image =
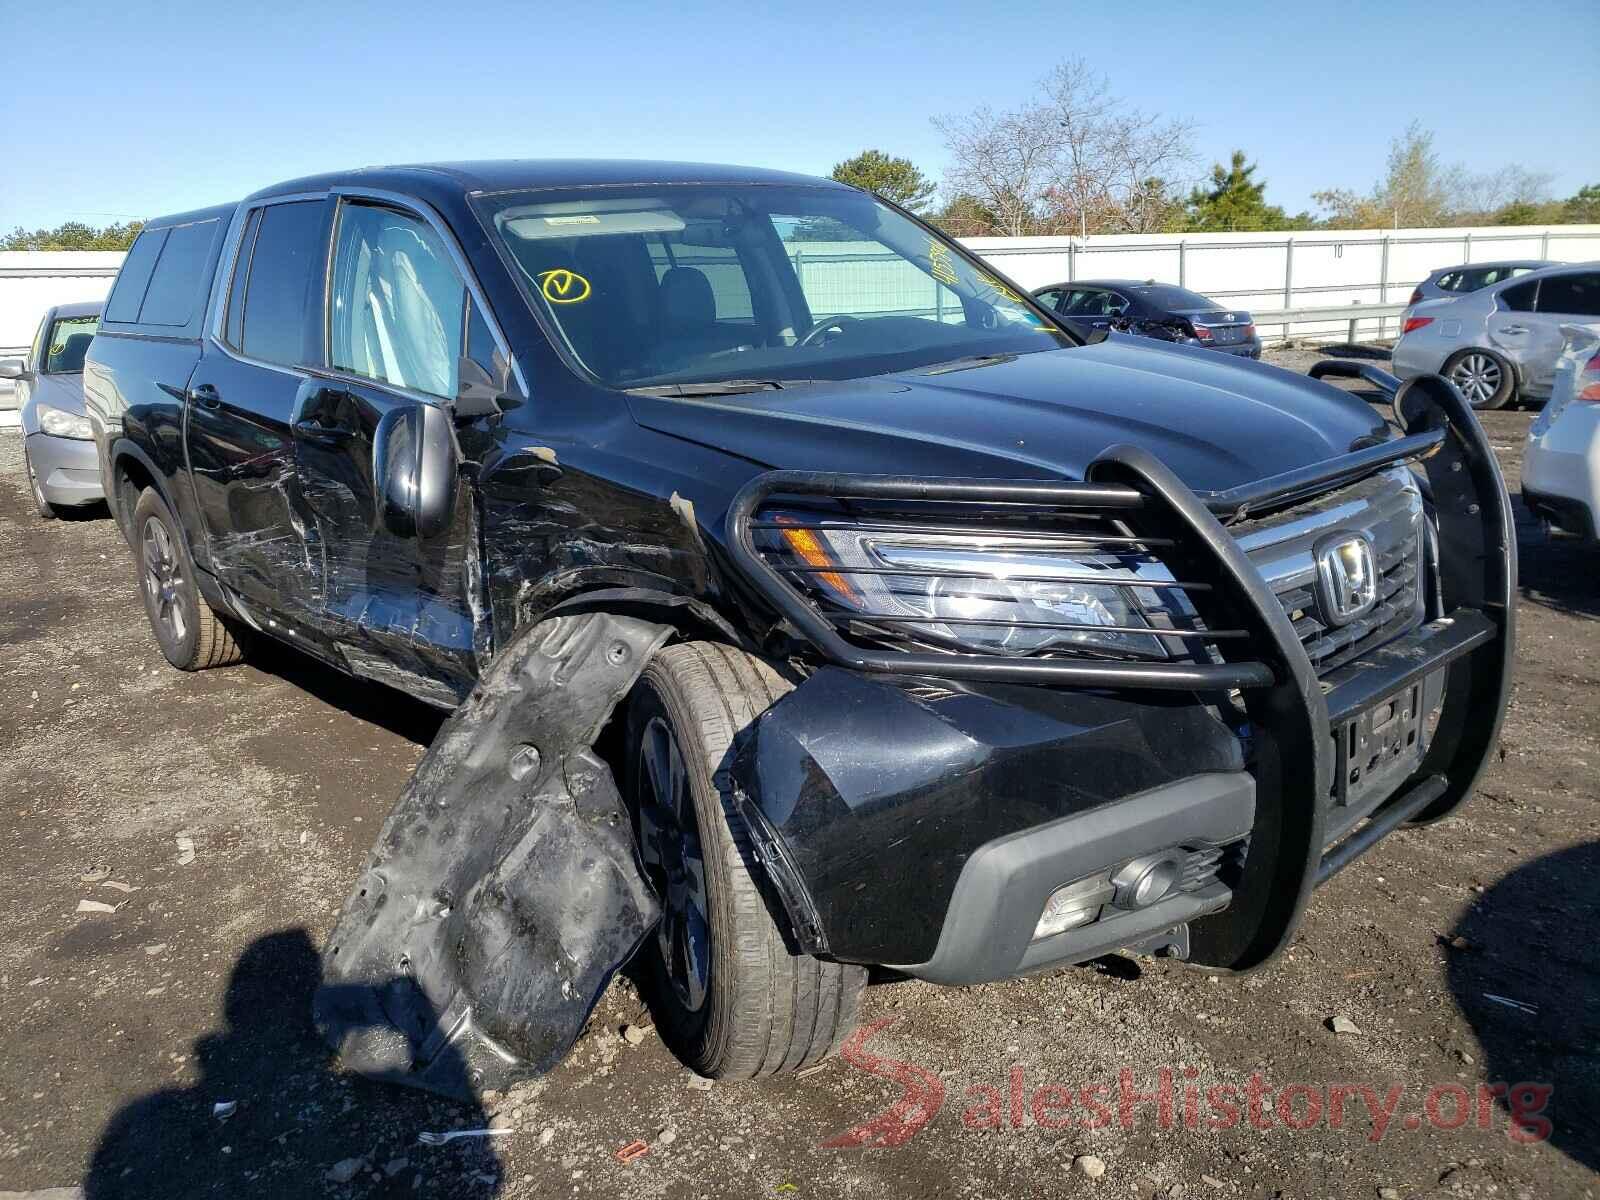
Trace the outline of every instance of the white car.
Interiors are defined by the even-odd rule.
[[[1597,519],[1600,515],[1600,323],[1561,326],[1565,346],[1557,364],[1551,399],[1529,429],[1524,450],[1522,477],[1523,498],[1528,507],[1558,529],[1593,542],[1597,535]]]
[[[1544,399],[1551,394],[1555,365],[1563,347],[1562,324],[1600,320],[1600,263],[1591,263],[1545,268],[1450,299],[1428,300],[1412,305],[1392,354],[1393,373],[1403,380],[1434,372],[1448,378],[1475,409],[1498,409],[1515,398]]]

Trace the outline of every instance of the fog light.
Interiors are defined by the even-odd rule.
[[[1033,935],[1034,941],[1091,923],[1099,916],[1101,907],[1112,895],[1113,890],[1108,875],[1101,873],[1063,886],[1053,891],[1047,899]]]
[[[1112,878],[1115,891],[1113,902],[1117,907],[1128,909],[1141,909],[1153,904],[1166,896],[1179,881],[1182,865],[1177,856],[1171,853],[1144,856],[1131,861],[1119,869]]]

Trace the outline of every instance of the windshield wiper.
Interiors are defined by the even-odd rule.
[[[926,368],[919,373],[926,375],[936,375],[972,369],[984,366],[1012,361],[1019,356],[1015,353],[992,353],[967,356]]]
[[[678,397],[693,398],[743,394],[760,391],[773,391],[815,382],[811,380],[788,380],[784,381],[757,379],[732,379],[724,380],[667,384],[635,387],[623,389],[630,394],[649,396]]]

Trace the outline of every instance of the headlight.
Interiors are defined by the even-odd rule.
[[[82,440],[91,440],[93,436],[91,425],[87,417],[62,410],[41,402],[36,405],[36,411],[41,431],[54,436]]]
[[[983,653],[1017,655],[1076,649],[1125,657],[1168,658],[1167,648],[1146,615],[1163,609],[1181,615],[1184,598],[1170,589],[1171,576],[1158,562],[1140,563],[1126,556],[1083,549],[1069,537],[1046,540],[999,536],[947,537],[943,535],[864,530],[845,527],[810,528],[780,514],[774,547],[783,567],[806,580],[833,605],[906,636],[957,643]]]

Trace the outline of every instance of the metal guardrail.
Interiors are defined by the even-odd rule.
[[[0,278],[81,278],[85,277],[112,278],[118,274],[121,265],[110,266],[0,266]]]
[[[1281,338],[1292,337],[1291,328],[1295,323],[1348,321],[1347,338],[1353,344],[1357,339],[1359,323],[1363,321],[1378,321],[1377,336],[1384,337],[1386,320],[1398,317],[1407,309],[1408,304],[1366,304],[1357,303],[1344,306],[1307,307],[1269,310],[1250,310],[1257,328],[1263,325],[1282,326]]]

